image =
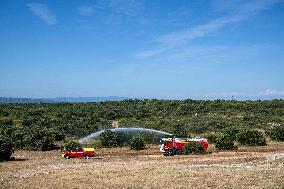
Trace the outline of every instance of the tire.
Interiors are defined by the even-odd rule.
[[[85,155],[84,157],[85,159],[89,159],[91,157],[89,155]]]
[[[64,156],[65,159],[70,159],[70,156],[66,154]]]
[[[168,156],[168,153],[166,152],[163,153],[164,156]]]
[[[174,154],[173,150],[169,150],[168,152],[168,156],[174,156]]]
[[[175,149],[168,149],[164,154],[164,156],[174,156],[175,155],[174,150]]]

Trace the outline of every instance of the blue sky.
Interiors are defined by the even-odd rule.
[[[53,1],[34,1],[17,0],[13,1],[0,1],[0,96],[11,97],[29,97],[33,98],[52,97],[63,97],[119,96],[136,98],[193,99],[214,99],[218,98],[231,99],[233,95],[235,99],[265,99],[284,98],[284,0],[278,0],[178,0],[111,0],[73,1],[69,0]]]

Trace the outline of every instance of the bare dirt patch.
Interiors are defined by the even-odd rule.
[[[197,155],[166,157],[162,156],[158,150],[158,146],[150,146],[147,150],[139,151],[133,151],[126,148],[102,149],[96,150],[96,157],[88,160],[82,159],[75,159],[65,160],[60,157],[60,152],[55,151],[43,152],[16,151],[14,155],[16,159],[12,161],[0,163],[0,188],[108,188],[284,188],[284,143],[274,143],[270,142],[266,147],[242,147],[237,151],[214,152],[206,155]]]

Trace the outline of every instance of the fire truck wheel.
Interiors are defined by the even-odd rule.
[[[64,155],[65,160],[66,159],[70,159],[70,156],[68,155]]]
[[[84,157],[85,159],[89,159],[91,157],[89,155],[85,155]]]
[[[166,156],[174,156],[174,150],[173,149],[169,149],[166,153]]]

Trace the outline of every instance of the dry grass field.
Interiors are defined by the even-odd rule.
[[[96,157],[88,160],[82,159],[74,159],[66,160],[60,157],[60,151],[41,152],[17,151],[14,153],[15,160],[7,162],[0,163],[0,188],[272,188],[284,188],[284,143],[274,143],[270,142],[266,147],[240,147],[238,151],[233,151],[217,152],[211,147],[212,154],[167,157],[163,157],[158,150],[158,146],[149,146],[148,150],[138,151],[133,151],[126,148],[104,149],[98,149],[96,152]]]

